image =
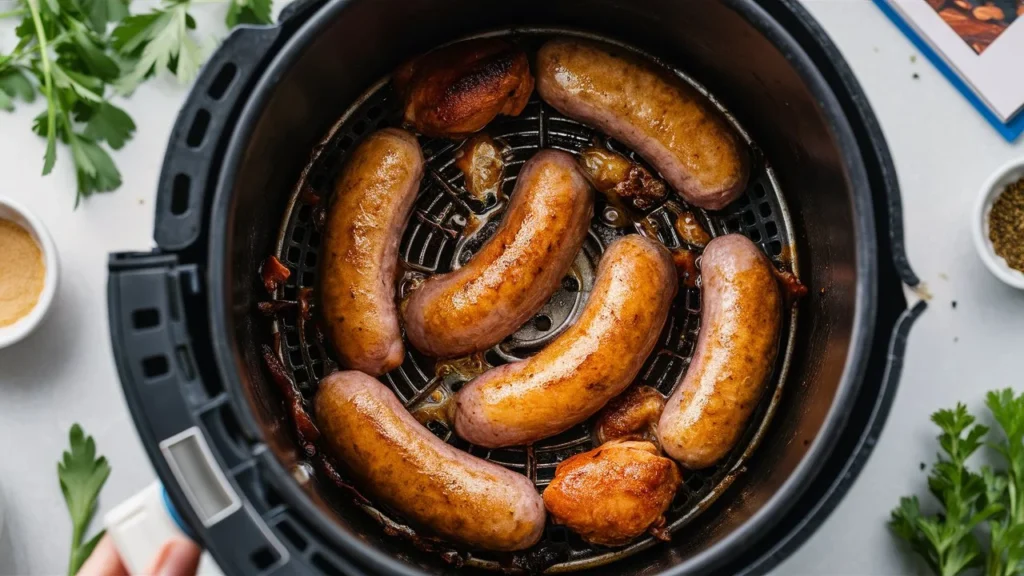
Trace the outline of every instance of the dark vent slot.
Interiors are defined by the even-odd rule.
[[[189,147],[193,148],[197,148],[202,144],[211,120],[211,115],[206,109],[199,109],[197,112],[187,135],[186,142]]]
[[[227,467],[234,467],[249,455],[248,446],[244,433],[235,416],[230,404],[225,402],[202,413],[200,417],[206,430],[207,438],[217,447],[217,451],[225,461]],[[252,474],[239,473],[236,477],[241,487],[249,493],[250,487],[244,484]],[[261,483],[258,478],[249,483],[257,486]],[[255,470],[251,468],[247,470]]]
[[[312,565],[327,576],[345,576],[345,574],[336,566],[327,559],[327,557],[320,554],[314,554],[312,557]]]
[[[220,100],[231,85],[237,73],[237,66],[232,63],[225,63],[221,68],[208,90],[207,94],[214,100]]]
[[[132,325],[137,330],[142,330],[158,326],[160,322],[159,310],[152,308],[148,308],[146,309],[137,310],[132,313]]]
[[[284,537],[290,543],[301,553],[306,549],[307,544],[306,540],[289,521],[283,521],[276,526],[278,530]]]
[[[267,504],[269,508],[274,508],[282,505],[285,503],[283,499],[277,491],[270,486],[268,484],[265,488],[265,499]]]
[[[179,366],[187,381],[188,380],[192,380],[196,374],[191,357],[187,348],[183,345],[176,348],[176,353]]]
[[[188,175],[182,174],[177,174],[174,178],[173,183],[170,209],[172,214],[177,215],[182,215],[187,211],[189,203],[191,181]]]
[[[143,359],[142,364],[143,373],[145,377],[150,379],[165,375],[169,372],[169,364],[166,356],[159,355],[157,356],[151,356]]]
[[[264,570],[276,563],[278,559],[278,555],[273,550],[265,546],[259,548],[250,555],[251,560],[257,569]]]

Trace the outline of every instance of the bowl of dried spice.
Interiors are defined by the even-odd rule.
[[[22,339],[35,329],[48,312],[55,295],[58,282],[59,268],[56,248],[48,232],[40,220],[22,206],[11,200],[0,196],[0,348],[6,347]]]
[[[1018,289],[1024,289],[1024,158],[1005,164],[986,183],[982,189],[976,208],[973,235],[976,248],[984,263],[997,278]]]

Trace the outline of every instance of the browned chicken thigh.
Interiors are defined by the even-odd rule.
[[[554,479],[543,493],[544,504],[555,522],[566,526],[576,532],[587,542],[609,546],[620,546],[626,544],[649,529],[657,529],[664,524],[663,513],[672,501],[681,481],[679,469],[673,461],[660,455],[658,448],[650,442],[624,441],[612,441],[588,452],[571,457],[558,465]]]
[[[427,136],[456,138],[467,136],[482,129],[499,114],[515,116],[522,112],[533,90],[534,82],[525,52],[510,42],[499,38],[481,38],[453,44],[419,56],[402,65],[393,75],[393,83],[404,104],[404,122],[418,132]]]
[[[597,442],[602,444],[614,440],[647,440],[656,443],[656,425],[665,406],[665,398],[656,390],[648,386],[633,386],[625,392],[611,401],[598,415],[594,430]]]

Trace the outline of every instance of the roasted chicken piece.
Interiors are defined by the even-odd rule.
[[[665,398],[656,390],[648,386],[633,386],[619,396],[609,402],[598,415],[594,431],[598,443],[603,444],[612,440],[648,440],[656,443],[656,425],[665,405]]]
[[[667,187],[641,165],[622,155],[604,148],[594,146],[581,151],[579,158],[581,169],[593,186],[614,202],[630,202],[636,209],[649,210],[667,197]]]
[[[453,44],[421,55],[402,65],[393,75],[394,86],[404,103],[404,122],[418,132],[431,137],[461,138],[480,130],[499,114],[515,116],[521,113],[532,93],[534,82],[525,52],[512,43],[500,38],[481,38]]]
[[[680,471],[673,461],[660,455],[658,448],[650,442],[624,441],[612,441],[588,452],[571,457],[558,465],[554,479],[543,493],[544,504],[555,522],[566,526],[576,532],[586,541],[605,546],[622,546],[649,530],[657,537],[667,540],[667,536],[662,529],[665,521],[663,514],[672,501],[681,481]]]
[[[495,198],[499,195],[505,169],[505,163],[502,147],[489,135],[485,133],[479,133],[470,138],[455,154],[455,165],[464,175],[465,188],[475,199],[481,202],[486,202],[489,196]]]
[[[711,237],[698,220],[695,214],[690,211],[682,211],[677,213],[674,225],[676,231],[682,241],[691,246],[699,248],[703,248],[711,241]]]

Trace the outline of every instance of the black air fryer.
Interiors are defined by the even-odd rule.
[[[159,182],[154,253],[113,255],[110,260],[109,305],[113,345],[128,404],[153,464],[182,517],[227,574],[425,574],[554,573],[619,574],[764,573],[800,546],[835,507],[863,466],[885,422],[900,373],[907,332],[925,303],[908,310],[902,286],[918,284],[904,253],[899,191],[889,151],[863,93],[837,50],[796,0],[555,0],[494,3],[461,0],[299,0],[284,11],[277,27],[236,29],[203,69],[174,126]],[[316,198],[329,198],[338,169],[359,139],[379,127],[398,125],[401,112],[387,76],[401,61],[440,45],[483,35],[507,36],[529,50],[552,36],[581,36],[615,44],[656,60],[708,95],[754,149],[755,167],[746,194],[724,210],[698,214],[713,235],[742,232],[779,265],[791,266],[810,291],[787,320],[775,374],[741,442],[727,459],[709,470],[690,472],[667,514],[670,543],[644,537],[624,548],[593,547],[559,526],[548,526],[540,543],[522,554],[497,554],[454,547],[408,526],[398,514],[361,497],[345,478],[344,462],[332,462],[317,444],[299,443],[290,409],[307,403],[333,362],[314,325],[300,316],[301,304],[317,285],[320,236]],[[459,142],[420,138],[429,169],[399,250],[406,267],[428,274],[444,272],[464,261],[486,237],[465,228],[475,207],[451,199],[462,178],[450,161]],[[577,259],[579,274],[542,309],[543,322],[531,322],[486,355],[495,365],[531,354],[571,323],[605,245],[614,237],[596,224]],[[596,133],[563,117],[534,96],[520,116],[496,120],[487,130],[512,146],[516,166],[542,147],[578,152]],[[700,310],[699,289],[681,292],[659,342],[637,379],[667,394],[679,383],[693,350]],[[441,425],[430,429],[458,447],[524,474],[543,491],[559,461],[593,446],[586,424],[532,446],[489,451],[466,444]],[[433,380],[432,362],[410,349],[402,366],[381,378],[407,406],[421,400]],[[285,283],[269,293],[260,278],[260,265],[273,254],[292,272]],[[658,235],[668,245],[675,243],[668,223]]]

